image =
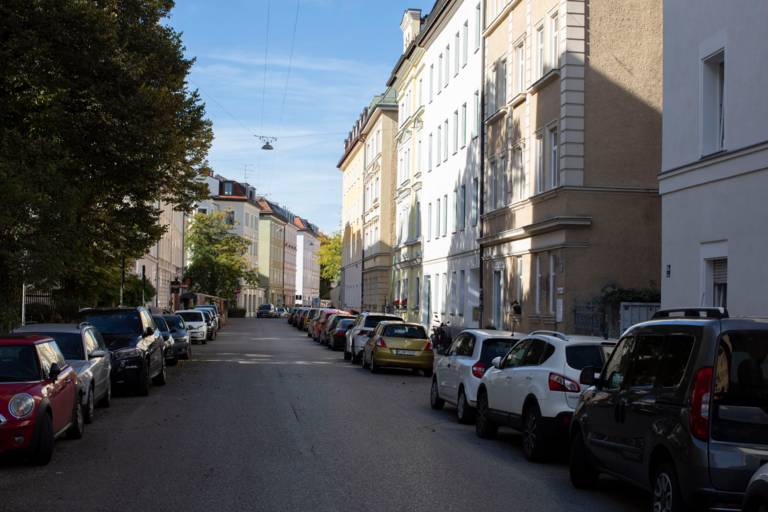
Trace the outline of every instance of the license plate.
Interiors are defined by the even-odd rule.
[[[406,356],[412,356],[416,355],[417,351],[413,350],[398,349],[394,349],[393,351],[395,355]]]

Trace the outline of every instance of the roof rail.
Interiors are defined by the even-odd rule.
[[[696,318],[719,319],[730,318],[726,308],[718,307],[696,307],[692,308],[677,308],[658,310],[651,319],[678,318]]]
[[[547,330],[539,330],[528,333],[530,335],[546,335],[555,337],[563,340],[568,342],[569,338],[566,335],[560,332]]]

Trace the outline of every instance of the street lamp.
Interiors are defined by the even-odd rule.
[[[276,142],[277,138],[268,136],[255,135],[256,139],[257,138],[264,143],[261,149],[264,150],[270,151],[274,149],[272,145],[272,143]]]

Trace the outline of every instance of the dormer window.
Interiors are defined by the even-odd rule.
[[[233,183],[231,182],[225,182],[224,185],[224,195],[231,196],[233,193]]]

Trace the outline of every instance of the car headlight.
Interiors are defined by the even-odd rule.
[[[127,349],[122,349],[112,352],[113,356],[117,359],[138,358],[143,356],[140,350],[133,348],[125,348]]]
[[[35,402],[33,397],[26,393],[21,393],[14,396],[9,402],[8,409],[10,414],[17,419],[22,419],[30,416],[34,408]]]

